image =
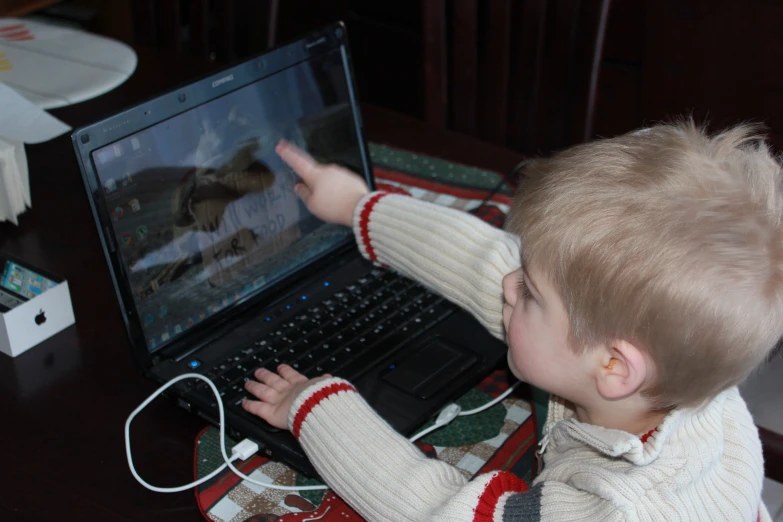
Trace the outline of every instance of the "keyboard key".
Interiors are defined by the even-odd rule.
[[[292,358],[298,358],[297,359],[309,351],[310,347],[303,344],[298,344],[290,347],[284,351],[284,356]]]
[[[316,372],[314,365],[310,365],[308,366],[304,366],[299,370],[298,371],[302,374],[309,379],[314,378],[319,376],[321,375]]]
[[[310,352],[301,357],[301,361],[309,364],[312,365],[319,361],[322,358],[321,355],[316,351],[312,352]]]
[[[361,312],[360,311],[357,307],[351,307],[341,316],[345,321],[349,321],[349,322],[359,316]]]
[[[258,417],[249,413],[242,408],[242,399],[259,400],[244,391],[236,396],[231,397],[228,401],[224,401],[224,405],[232,412],[252,422],[256,426],[268,432],[279,432],[281,430],[272,426]]]
[[[314,350],[314,353],[321,354],[321,357],[323,357],[325,353],[330,353],[335,350],[335,349],[332,344],[328,343],[323,343]]]
[[[427,310],[421,315],[425,326],[430,327],[453,313],[454,309],[452,305],[442,300],[441,302]]]
[[[230,384],[239,379],[248,373],[251,369],[253,365],[249,364],[244,365],[238,365],[228,370],[228,371],[221,375],[221,379],[226,383]]]

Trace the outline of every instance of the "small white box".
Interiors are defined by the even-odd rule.
[[[75,320],[67,281],[63,280],[54,287],[4,313],[0,313],[0,352],[15,357],[55,334],[74,324]]]

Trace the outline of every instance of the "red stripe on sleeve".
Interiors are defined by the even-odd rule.
[[[360,214],[359,226],[362,242],[367,252],[368,258],[372,261],[377,261],[377,257],[371,243],[369,235],[369,218],[375,204],[388,193],[383,192],[374,195],[366,202]]]
[[[493,522],[496,509],[499,498],[506,493],[520,493],[528,490],[529,488],[526,482],[509,472],[498,472],[487,484],[478,501],[473,520],[475,522]]]
[[[308,398],[300,408],[295,415],[292,428],[293,434],[298,440],[302,425],[308,414],[323,400],[342,391],[357,391],[351,384],[344,383],[334,383],[319,390]]]

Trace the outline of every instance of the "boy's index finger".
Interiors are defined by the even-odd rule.
[[[293,169],[295,173],[301,177],[305,182],[309,182],[315,174],[318,166],[311,156],[298,147],[282,139],[276,147],[276,151],[281,158],[287,165]]]

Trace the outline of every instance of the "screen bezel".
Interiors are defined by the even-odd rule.
[[[272,50],[163,94],[103,120],[76,130],[71,136],[113,285],[136,361],[142,370],[149,369],[161,357],[176,357],[178,353],[192,350],[199,338],[208,339],[243,307],[268,300],[269,295],[277,293],[292,283],[292,277],[285,278],[264,291],[235,302],[188,330],[189,335],[180,335],[150,351],[132,293],[119,252],[118,243],[111,225],[110,211],[106,206],[99,177],[92,159],[94,151],[208,102],[271,76],[283,70],[339,48],[342,57],[355,129],[359,144],[363,175],[370,188],[374,190],[374,181],[358,103],[356,88],[345,27],[343,23],[337,23],[295,41],[281,45]],[[309,266],[333,255],[336,250],[356,246],[350,239],[314,259]]]

